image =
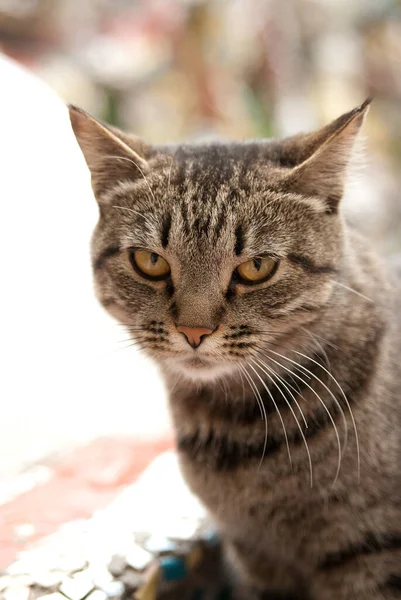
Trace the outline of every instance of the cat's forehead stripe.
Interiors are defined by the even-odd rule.
[[[163,248],[166,248],[168,244],[169,239],[169,235],[171,227],[171,215],[170,213],[165,216],[163,222],[161,236],[161,244]]]
[[[244,246],[244,232],[243,227],[240,223],[236,229],[235,234],[235,245],[234,250],[236,255],[238,256],[242,253]]]

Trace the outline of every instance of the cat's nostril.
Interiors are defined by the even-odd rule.
[[[177,329],[180,333],[184,334],[188,342],[193,348],[197,348],[201,343],[204,338],[214,332],[210,329],[201,327],[189,327],[185,326],[177,325]]]

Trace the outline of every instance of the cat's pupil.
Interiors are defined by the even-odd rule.
[[[255,258],[253,261],[254,266],[257,271],[259,271],[261,267],[262,261],[262,259],[260,258]]]
[[[159,255],[155,253],[151,253],[151,257],[150,257],[152,265],[154,266],[157,262],[159,257]]]

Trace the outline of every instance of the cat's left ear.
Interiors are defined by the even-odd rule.
[[[305,147],[313,148],[313,153],[306,158],[292,170],[286,179],[286,188],[308,197],[317,197],[325,203],[326,212],[335,213],[344,192],[347,170],[355,140],[368,111],[371,99],[367,99],[362,105],[343,115],[328,125],[319,130],[304,137]]]
[[[97,199],[100,203],[104,195],[120,181],[133,180],[143,175],[148,169],[148,159],[152,153],[152,148],[134,136],[128,135],[113,127],[104,124],[94,118],[80,108],[71,105],[68,107],[72,127],[91,174],[92,188]]]

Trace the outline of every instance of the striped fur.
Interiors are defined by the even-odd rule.
[[[343,222],[339,209],[350,151],[367,110],[366,103],[318,131],[279,141],[155,147],[99,123],[78,109],[70,108],[72,125],[90,170],[101,214],[92,242],[94,277],[99,300],[126,327],[139,346],[159,363],[168,387],[182,469],[188,484],[207,506],[222,535],[227,560],[238,598],[261,600],[368,600],[401,598],[400,345],[399,295],[369,245]],[[164,257],[170,264],[171,274],[162,281],[148,281],[132,268],[129,257],[134,248],[147,249]],[[243,285],[235,269],[241,263],[264,254],[276,260],[276,271],[260,285]],[[214,332],[193,350],[176,326],[207,328]]]

